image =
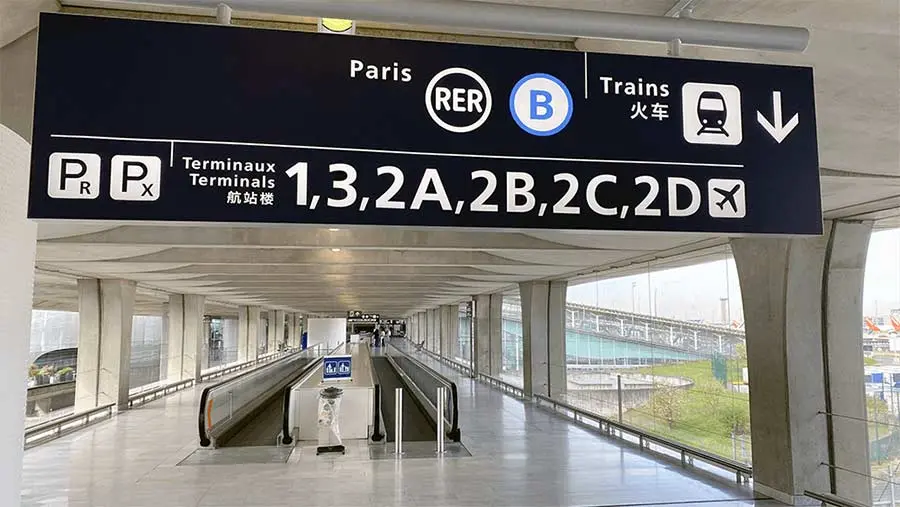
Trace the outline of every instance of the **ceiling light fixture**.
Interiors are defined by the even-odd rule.
[[[341,230],[342,229],[336,228],[329,228],[328,230],[331,232],[337,232]]]
[[[332,248],[331,251],[334,252],[339,252],[342,250],[339,248]]]

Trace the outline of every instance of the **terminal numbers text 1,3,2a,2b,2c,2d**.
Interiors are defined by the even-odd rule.
[[[634,217],[687,217],[702,213],[715,218],[743,218],[746,214],[746,193],[744,182],[738,179],[709,179],[674,176],[659,177],[648,174],[628,177],[614,174],[532,171],[519,170],[513,171],[477,169],[464,174],[457,171],[445,175],[435,166],[408,172],[396,165],[383,165],[375,168],[376,178],[360,182],[361,172],[351,164],[337,162],[326,165],[315,165],[299,161],[285,172],[296,184],[296,205],[310,208],[350,209],[361,212],[371,209],[404,211],[424,209],[458,215],[465,213],[506,214],[532,214],[538,217],[568,215],[591,215],[615,219],[628,219]],[[320,171],[329,175],[330,184],[328,188],[309,189],[310,171]]]

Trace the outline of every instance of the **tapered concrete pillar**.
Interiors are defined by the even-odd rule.
[[[249,314],[249,307],[245,306],[239,306],[238,311],[237,348],[237,362],[246,362],[249,358],[248,336]]]
[[[189,379],[199,380],[202,369],[203,342],[209,339],[204,334],[204,316],[205,300],[203,296],[193,295],[170,295],[169,304],[169,317],[168,370],[167,381],[172,382]]]
[[[826,233],[824,237],[791,239],[772,238],[732,240],[732,247],[740,280],[746,327],[750,396],[750,412],[753,453],[754,489],[788,504],[808,504],[803,491],[833,492],[864,504],[871,504],[871,488],[864,475],[869,474],[868,441],[865,421],[865,404],[861,330],[858,324],[862,319],[862,284],[870,223],[826,223]],[[831,464],[857,473],[833,471],[822,463]],[[829,418],[821,412],[838,414],[845,417]]]
[[[479,373],[491,376],[497,376],[501,373],[502,350],[502,294],[487,294],[476,296],[474,303],[475,309],[473,317],[474,321],[474,334],[473,332],[475,370]]]
[[[294,348],[297,335],[296,318],[294,313],[285,313],[285,327],[287,336],[286,341],[286,348]]]
[[[26,401],[26,392],[23,375],[27,368],[29,357],[29,347],[37,225],[25,218],[29,168],[29,143],[0,123],[0,278],[2,285],[0,292],[0,343],[4,344],[0,358],[0,381],[4,387],[0,391],[0,499],[0,505],[13,507],[20,506],[24,424],[24,409]],[[34,62],[33,49],[29,61]]]
[[[439,354],[440,350],[440,341],[441,319],[441,312],[439,308],[429,310],[429,322],[430,326],[429,331],[429,344],[428,349]]]
[[[441,324],[439,338],[440,342],[439,349],[439,354],[443,357],[453,359],[452,348],[452,344],[454,340],[458,340],[458,306],[454,305],[442,305],[439,309],[441,317]],[[456,324],[454,327],[454,321]]]
[[[474,371],[478,374],[490,375],[490,295],[479,295],[474,298],[474,331],[472,339],[474,343],[473,366]]]
[[[490,294],[488,336],[490,352],[490,375],[498,377],[502,370],[503,344],[503,315],[502,308],[503,294]]]
[[[87,410],[114,402],[120,410],[127,409],[129,392],[132,323],[135,292],[135,283],[123,280],[106,280],[84,279],[78,281],[79,313],[79,331],[75,407],[76,412]]]
[[[567,281],[535,281],[519,283],[521,300],[523,335],[523,386],[526,396],[537,394],[548,396],[557,396],[566,392],[565,315],[565,304]]]
[[[285,321],[286,315],[285,311],[277,310],[269,313],[271,316],[274,312],[274,325],[270,324],[272,329],[272,334],[274,337],[274,341],[269,343],[269,352],[277,351],[284,347],[285,341]]]
[[[427,343],[428,327],[427,316],[427,312],[422,311],[418,315],[418,336],[417,343]]]
[[[260,339],[262,326],[261,317],[262,309],[257,306],[251,306],[247,308],[248,315],[247,319],[248,355],[248,360],[255,360],[259,357],[260,347]]]
[[[200,367],[201,371],[209,368],[210,356],[209,340],[211,332],[211,317],[207,316],[204,316],[202,322],[202,329],[200,337],[200,343],[201,347],[200,356]]]

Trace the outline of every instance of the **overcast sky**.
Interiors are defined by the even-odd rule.
[[[568,301],[627,311],[632,311],[685,320],[699,320],[718,322],[734,320],[743,321],[739,282],[733,259],[723,253],[722,260],[686,267],[573,286],[568,289]],[[864,315],[887,315],[891,309],[900,309],[900,229],[875,232],[871,238],[867,259],[864,295]],[[723,298],[728,298],[723,309]]]

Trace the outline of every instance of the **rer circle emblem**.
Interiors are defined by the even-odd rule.
[[[436,74],[427,85],[425,93],[425,104],[428,114],[437,125],[450,132],[457,133],[467,133],[475,130],[486,122],[490,114],[492,106],[492,98],[490,90],[486,82],[476,73],[469,69],[458,67],[446,69]]]
[[[510,112],[517,125],[527,133],[537,136],[551,136],[562,130],[570,121],[573,110],[573,100],[570,92],[564,83],[554,76],[543,73],[537,73],[524,76],[513,88],[509,99]]]

